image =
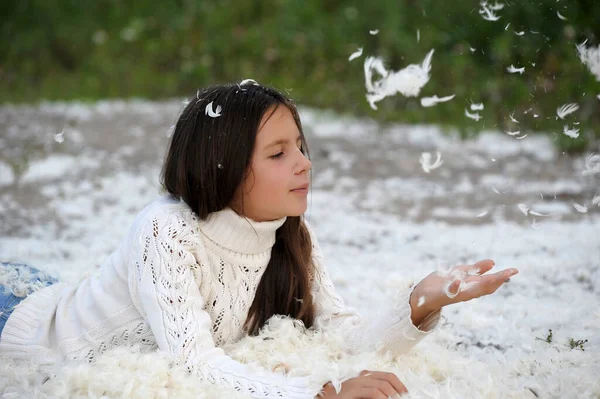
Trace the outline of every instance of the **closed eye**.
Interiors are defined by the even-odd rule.
[[[282,152],[280,152],[272,156],[269,157],[273,159],[277,159],[280,158],[284,153]]]

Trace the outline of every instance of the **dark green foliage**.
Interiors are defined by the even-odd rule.
[[[600,122],[600,84],[579,60],[575,46],[587,39],[589,45],[599,45],[600,34],[600,1],[584,0],[558,3],[554,0],[508,1],[496,22],[486,21],[478,14],[478,1],[388,0],[366,2],[355,0],[154,1],[142,0],[24,0],[1,2],[0,11],[0,102],[33,102],[43,99],[89,99],[119,97],[161,98],[191,94],[200,86],[252,77],[262,83],[285,89],[302,104],[373,117],[382,120],[457,126],[465,137],[487,128],[547,132],[562,149],[577,151],[585,147],[591,138],[600,136],[596,127]],[[432,78],[421,94],[425,96],[457,94],[453,101],[430,108],[421,108],[418,99],[398,96],[380,101],[378,111],[371,111],[365,99],[363,62],[366,55],[383,56],[388,69],[397,70],[411,63],[418,63],[434,47]],[[565,121],[555,119],[557,106],[576,101],[581,107],[567,122],[580,121],[581,136],[575,140],[562,134]],[[470,102],[484,102],[483,120],[474,122],[463,115]],[[527,67],[523,75],[506,73],[510,64]],[[348,57],[359,47],[364,47],[363,57],[348,63]],[[521,124],[512,126],[508,115],[514,112]],[[379,35],[369,35],[370,29],[379,29]],[[558,19],[557,10],[569,20]]]

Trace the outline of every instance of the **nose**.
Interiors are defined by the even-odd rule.
[[[303,154],[299,149],[298,152],[301,156],[300,160],[297,165],[295,169],[295,173],[293,174],[299,174],[302,172],[308,172],[312,167],[312,162],[307,158],[305,154]]]

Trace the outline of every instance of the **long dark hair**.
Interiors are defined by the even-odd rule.
[[[291,111],[300,132],[303,152],[308,156],[308,151],[298,112],[292,101],[277,90],[252,83],[213,86],[199,90],[182,112],[175,126],[161,175],[161,182],[166,191],[176,198],[180,198],[202,219],[232,204],[236,190],[246,176],[251,160],[257,133],[264,116],[283,105]],[[275,314],[290,316],[302,321],[307,329],[313,325],[315,312],[310,289],[310,277],[312,273],[312,242],[303,217],[287,217],[285,222],[276,232],[276,241],[272,248],[270,261],[261,279],[244,325],[249,334],[256,335],[268,319]],[[212,110],[218,113],[217,104],[221,107],[222,115],[215,118],[206,114],[205,110],[212,101]]]

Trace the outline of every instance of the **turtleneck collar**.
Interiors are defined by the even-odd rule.
[[[227,207],[220,211],[212,213],[204,220],[201,220],[199,226],[203,234],[216,244],[230,251],[241,254],[248,255],[258,255],[270,251],[276,240],[276,230],[283,225],[287,218],[285,217],[276,220],[263,222],[257,222],[249,218],[238,215],[233,209]]]

